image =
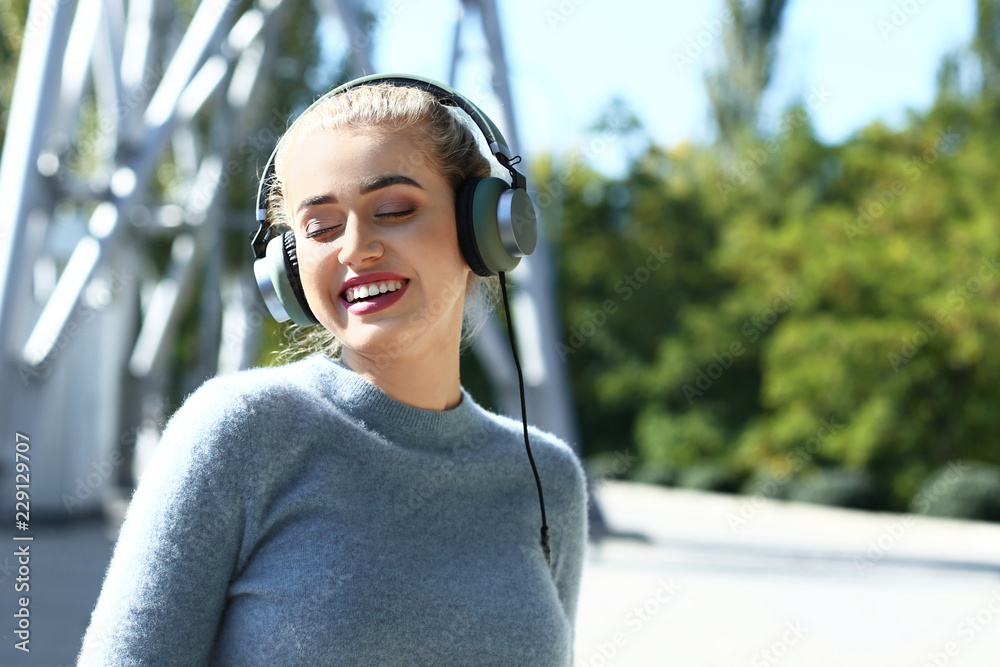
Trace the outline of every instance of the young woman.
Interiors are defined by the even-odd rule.
[[[570,665],[586,529],[584,476],[577,456],[557,438],[532,428],[531,442],[551,529],[551,563],[539,543],[539,496],[525,450],[522,424],[481,409],[460,385],[459,367],[464,315],[489,280],[473,273],[459,243],[456,197],[468,179],[489,176],[490,166],[463,118],[419,86],[370,83],[327,96],[307,110],[284,135],[276,152],[267,215],[271,226],[287,226],[308,313],[329,340],[323,351],[281,367],[253,369],[204,383],[173,416],[131,502],[80,655],[79,664],[260,665]]]

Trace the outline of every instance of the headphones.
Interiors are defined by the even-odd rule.
[[[336,88],[313,103],[305,113],[328,98],[357,87],[381,84],[421,89],[435,96],[440,104],[458,108],[467,113],[485,137],[490,150],[496,159],[511,174],[511,184],[497,177],[469,178],[461,184],[456,195],[455,210],[459,248],[470,269],[480,276],[490,276],[504,273],[516,267],[522,256],[531,254],[536,245],[537,229],[535,210],[528,195],[525,175],[516,167],[521,156],[513,156],[498,128],[476,105],[456,91],[432,79],[402,74],[385,74],[360,77]],[[300,326],[306,327],[318,323],[307,302],[301,283],[293,230],[276,235],[267,217],[267,202],[274,182],[276,146],[266,165],[256,196],[256,217],[259,227],[253,236],[254,271],[261,294],[270,313],[279,323],[290,319]]]

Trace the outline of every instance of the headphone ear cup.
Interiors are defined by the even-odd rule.
[[[459,246],[463,256],[472,271],[480,276],[486,277],[496,275],[485,263],[480,253],[476,239],[476,235],[474,219],[474,202],[477,186],[484,178],[470,178],[461,183],[456,199],[455,211]]]
[[[501,208],[501,198],[516,192],[524,192],[512,189],[505,180],[494,177],[466,179],[460,187],[456,199],[456,221],[460,248],[470,268],[479,276],[489,276],[512,270],[518,265],[520,258],[509,251],[502,240],[498,212]]]
[[[295,245],[294,233],[290,230],[268,241],[264,257],[255,261],[254,270],[259,288],[270,313],[279,322],[291,319],[299,326],[307,327],[317,323],[302,289]]]
[[[295,305],[300,312],[290,313],[298,324],[300,319],[308,323],[299,326],[307,326],[318,323],[308,304],[301,282],[294,233],[288,229],[282,236],[283,240],[284,257],[288,279],[295,298]]]

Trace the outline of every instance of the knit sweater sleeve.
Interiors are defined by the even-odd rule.
[[[553,464],[549,470],[549,484],[555,492],[554,514],[549,518],[552,547],[552,564],[553,578],[559,598],[572,629],[575,625],[587,539],[587,495],[585,475],[580,459],[568,445],[554,436],[533,429],[536,433],[531,437],[545,436],[551,444],[549,450],[554,456]]]
[[[213,379],[194,392],[171,419],[131,501],[78,659],[78,665],[196,665],[208,662],[226,602],[227,591],[244,539],[248,503],[247,486],[254,476],[250,446],[248,410],[243,400],[221,381]]]

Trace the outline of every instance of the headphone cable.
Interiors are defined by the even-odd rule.
[[[547,524],[542,487],[536,465],[530,448],[527,423],[525,394],[523,378],[515,341],[506,285],[505,272],[498,272],[502,292],[508,332],[518,380],[524,440],[525,446],[534,476],[537,488],[542,521],[540,542],[548,565],[551,566],[551,553],[549,541],[549,530]]]

